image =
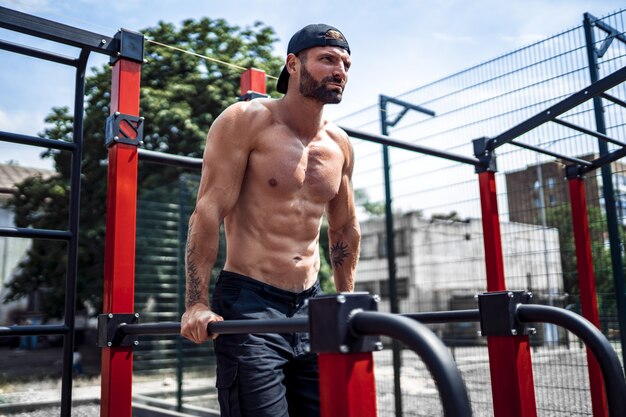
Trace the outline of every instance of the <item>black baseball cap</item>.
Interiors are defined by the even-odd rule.
[[[347,41],[338,39],[330,38],[326,36],[328,32],[332,30],[341,33],[337,28],[324,24],[310,24],[300,30],[293,35],[288,45],[287,54],[297,54],[303,50],[318,46],[337,46],[343,48],[350,54],[350,49]],[[286,65],[282,71],[277,82],[277,91],[284,94],[287,92],[289,76]]]

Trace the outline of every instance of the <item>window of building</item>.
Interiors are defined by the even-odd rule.
[[[360,255],[361,259],[368,259],[375,258],[377,254],[378,235],[372,234],[368,235],[362,236],[361,241],[361,246]]]
[[[397,230],[394,234],[394,249],[396,256],[403,256],[408,254],[408,246],[406,236],[408,231],[402,230]],[[378,257],[383,258],[387,256],[387,242],[386,233],[379,233],[378,236]]]
[[[547,186],[549,189],[553,189],[556,185],[556,180],[553,178],[551,177],[547,179]]]
[[[557,203],[556,195],[554,194],[550,194],[549,197],[549,204],[552,206],[556,205]]]
[[[396,288],[397,296],[403,298],[407,298],[409,295],[409,279],[405,277],[400,278],[396,278]],[[389,299],[389,285],[388,280],[383,280],[385,281],[380,281],[380,294],[381,298]]]

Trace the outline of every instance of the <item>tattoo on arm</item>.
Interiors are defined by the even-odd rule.
[[[194,245],[187,243],[187,276],[186,299],[186,306],[189,307],[201,301],[202,297],[201,290],[202,287],[200,279],[198,275],[198,268],[195,262],[189,258],[195,253]]]
[[[333,245],[330,250],[331,259],[333,266],[337,267],[342,265],[345,258],[349,256],[348,245],[345,243],[340,241]]]

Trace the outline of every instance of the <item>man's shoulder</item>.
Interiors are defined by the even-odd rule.
[[[324,128],[325,132],[327,133],[329,137],[339,144],[342,148],[345,146],[350,146],[349,137],[345,131],[337,125],[330,121],[326,121]]]
[[[256,120],[270,118],[272,117],[271,103],[271,99],[266,99],[260,98],[256,100],[236,102],[225,109],[221,116],[228,119],[235,119],[238,121],[245,121],[252,122]]]

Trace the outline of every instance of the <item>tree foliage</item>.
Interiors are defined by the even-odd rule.
[[[561,259],[564,283],[564,291],[569,294],[580,294],[579,290],[575,244],[571,214],[571,208],[568,204],[546,208],[546,219],[547,225],[558,229]],[[592,255],[596,284],[596,292],[601,293],[608,293],[612,292],[613,285],[612,281],[610,256],[609,249],[605,243],[606,222],[601,208],[594,205],[589,205],[588,212],[589,231],[592,243]]]
[[[207,131],[214,119],[229,105],[236,101],[239,94],[240,70],[192,55],[145,42],[147,64],[142,67],[140,114],[145,117],[144,148],[200,158]],[[86,81],[86,107],[84,123],[84,151],[82,169],[77,306],[80,310],[86,301],[101,312],[103,275],[107,164],[107,151],[104,146],[104,122],[109,113],[111,68],[95,68]],[[179,25],[162,22],[143,31],[148,39],[248,68],[254,67],[278,75],[283,61],[272,53],[276,39],[273,29],[259,22],[245,28],[230,25],[223,19],[202,18],[197,20],[185,20]],[[57,175],[50,178],[31,178],[19,184],[9,204],[16,212],[16,226],[49,229],[67,229],[71,154],[48,149],[44,155],[53,159]],[[35,239],[20,271],[10,283],[8,299],[16,299],[40,290],[45,293],[42,309],[50,316],[59,317],[63,315],[66,246]],[[46,120],[48,126],[40,136],[53,139],[71,141],[73,116],[67,108],[54,108]],[[178,169],[146,164],[141,164],[139,172],[139,189],[149,189],[176,181],[180,174]],[[268,82],[268,93],[274,92],[274,82]]]

